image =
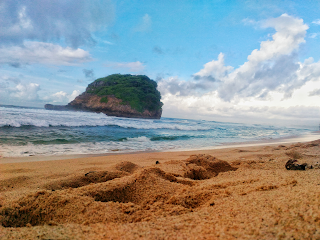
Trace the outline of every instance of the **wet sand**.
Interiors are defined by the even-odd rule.
[[[32,158],[36,161],[0,159],[0,239],[189,239],[320,239],[320,170],[317,162],[320,162],[320,140],[301,143],[287,143],[257,146],[236,146],[220,149],[167,152],[139,153],[102,156],[89,156],[78,158],[54,160],[56,158]],[[284,164],[291,158],[296,158],[301,163],[306,162],[314,168],[303,171],[287,171]]]

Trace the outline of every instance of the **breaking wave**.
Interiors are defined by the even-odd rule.
[[[147,129],[167,129],[191,131],[208,130],[210,127],[187,122],[188,123],[182,122],[171,123],[173,121],[140,119],[133,119],[113,117],[100,113],[78,112],[50,111],[42,109],[15,109],[11,112],[8,108],[0,107],[1,116],[0,123],[0,127],[16,127],[16,128],[28,126],[41,127],[56,127],[60,126],[64,127],[103,126],[116,126],[124,128]]]
[[[144,151],[156,151],[209,148],[221,144],[270,139],[299,135],[312,131],[312,129],[292,128],[234,123],[224,123],[212,121],[165,118],[158,120],[121,118],[108,116],[101,113],[51,111],[42,109],[11,107],[0,107],[0,155],[5,157],[39,155],[93,154]]]

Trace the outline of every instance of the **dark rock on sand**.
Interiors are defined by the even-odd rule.
[[[299,164],[298,165],[298,161],[294,159],[289,159],[291,160],[288,160],[285,166],[287,170],[305,170],[307,165],[307,163]]]

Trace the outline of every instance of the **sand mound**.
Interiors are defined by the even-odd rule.
[[[80,190],[85,191],[83,194],[93,197],[96,201],[107,202],[111,201],[116,202],[120,202],[125,203],[130,202],[138,204],[144,204],[157,201],[161,199],[166,199],[168,195],[174,194],[181,186],[177,184],[178,180],[173,175],[166,173],[158,168],[150,167],[139,171],[131,176],[113,181],[106,184],[101,184],[93,186],[89,186]]]
[[[119,163],[115,167],[115,169],[119,171],[124,171],[130,173],[132,173],[137,170],[141,168],[141,167],[131,162],[127,161]]]
[[[80,176],[70,177],[66,179],[52,182],[53,183],[46,184],[44,187],[49,190],[59,190],[67,188],[76,188],[88,185],[92,183],[97,183],[109,181],[113,179],[122,177],[128,175],[128,173],[124,172],[116,171],[118,172],[102,171],[92,171]]]
[[[187,159],[183,161],[169,161],[163,164],[159,165],[162,170],[173,175],[173,176],[186,178],[194,180],[203,180],[211,178],[217,176],[221,172],[233,171],[237,169],[237,168],[231,166],[228,162],[220,160],[210,155],[202,154],[192,155]]]
[[[175,177],[156,168],[142,169],[136,175],[115,179],[108,182],[99,183],[73,189],[69,189],[51,192],[49,191],[40,191],[34,194],[29,195],[0,210],[0,222],[5,227],[21,227],[29,225],[41,225],[48,224],[50,225],[70,222],[80,224],[89,221],[90,223],[101,222],[134,222],[138,221],[166,213],[174,212],[176,214],[191,211],[183,206],[179,206],[179,202],[166,203],[172,196],[181,191],[182,184],[176,182]]]
[[[80,224],[88,222],[92,223],[105,222],[130,222],[147,221],[162,216],[178,215],[186,213],[207,203],[214,193],[214,189],[199,189],[197,184],[190,184],[193,180],[205,179],[215,176],[220,172],[236,170],[225,162],[206,155],[195,155],[184,161],[176,161],[177,168],[186,178],[180,177],[156,167],[140,168],[136,165],[129,162],[118,164],[115,168],[124,171],[110,172],[106,171],[90,172],[85,175],[51,183],[47,188],[54,191],[39,191],[24,197],[0,209],[0,223],[5,227],[21,227],[31,225],[51,225],[67,223],[76,223]],[[167,164],[172,166],[172,161]]]
[[[201,180],[208,179],[212,177],[216,176],[221,172],[233,171],[237,169],[237,168],[232,167],[230,164],[225,161],[223,161],[211,156],[212,155],[198,154],[200,155],[195,155],[189,156],[191,157],[186,160],[186,164],[189,169],[187,171],[184,175],[184,177],[190,178],[196,180]]]

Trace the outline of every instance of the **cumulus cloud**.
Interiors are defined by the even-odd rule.
[[[261,42],[260,49],[255,49],[248,57],[248,61],[228,75],[228,77],[223,79],[223,83],[219,88],[219,96],[225,100],[230,101],[235,95],[239,95],[243,97],[256,95],[260,95],[265,90],[271,90],[283,84],[296,81],[296,72],[299,67],[296,62],[296,57],[295,52],[298,48],[300,44],[305,42],[304,37],[305,37],[308,26],[304,24],[302,19],[298,19],[285,14],[284,14],[279,17],[266,20],[262,22],[262,27],[273,27],[276,31],[271,40]],[[290,76],[283,78],[283,72],[290,73]],[[278,67],[281,63],[282,68]],[[282,64],[284,60],[286,64]],[[287,94],[290,96],[291,92]],[[271,84],[270,81],[274,80]]]
[[[223,53],[220,53],[217,60],[206,63],[202,69],[196,73],[187,81],[176,78],[161,79],[158,83],[159,89],[163,97],[164,111],[168,116],[185,117],[193,116],[225,120],[229,118],[230,122],[236,120],[247,122],[255,119],[259,121],[278,119],[286,120],[302,118],[314,121],[319,117],[320,109],[314,100],[310,101],[309,97],[318,98],[320,90],[316,88],[320,83],[320,62],[314,62],[312,58],[307,59],[303,62],[299,62],[298,53],[299,47],[305,40],[308,27],[301,19],[284,14],[277,18],[268,19],[259,23],[261,28],[274,28],[275,32],[271,39],[261,42],[259,49],[254,49],[248,57],[246,62],[237,68],[225,65]]]
[[[272,36],[273,40],[269,41],[265,41],[261,43],[260,50],[254,50],[248,58],[250,60],[266,60],[272,57],[285,54],[290,54],[293,50],[298,49],[300,43],[305,42],[304,38],[306,34],[306,30],[310,27],[303,23],[303,19],[295,18],[286,14],[284,14],[277,18],[273,18],[266,20],[262,23],[262,27],[268,28],[270,27],[275,29],[276,33]]]
[[[10,93],[9,90],[11,83],[15,83],[16,85],[21,82],[19,81],[21,80],[13,78],[6,76],[0,76],[0,97],[1,103],[4,103],[6,99],[8,99]]]
[[[225,101],[230,101],[236,97],[245,98],[255,97],[263,99],[268,99],[269,92],[277,89],[285,93],[283,97],[287,98],[291,96],[294,90],[300,87],[309,79],[304,76],[309,74],[307,69],[308,63],[302,64],[298,62],[298,58],[297,51],[300,44],[305,42],[306,31],[309,27],[303,23],[302,19],[295,18],[283,13],[280,17],[270,19],[260,22],[260,26],[264,28],[271,27],[277,31],[272,35],[272,39],[261,42],[260,49],[254,49],[248,57],[248,61],[239,67],[235,69],[231,66],[226,66],[224,62],[224,54],[220,53],[217,60],[213,60],[205,64],[201,70],[193,75],[189,81],[182,81],[172,78],[160,81],[159,85],[164,93],[183,95],[191,94],[196,95],[200,93],[215,91],[218,93],[218,97]]]
[[[45,101],[56,104],[66,104],[75,99],[81,92],[79,90],[75,90],[71,93],[73,94],[69,94],[63,91],[60,91],[53,94],[44,98],[43,100],[47,100]]]
[[[208,79],[212,81],[220,81],[224,79],[224,78],[228,76],[229,72],[233,70],[233,67],[229,66],[224,66],[224,54],[222,53],[220,53],[218,57],[218,60],[214,60],[205,64],[203,69],[201,69],[198,73],[194,74],[195,79]]]
[[[62,47],[58,45],[50,43],[38,42],[27,42],[20,46],[0,47],[0,53],[1,57],[0,60],[0,64],[8,64],[14,67],[19,67],[23,64],[36,64],[63,65],[67,66],[76,65],[85,62],[92,61],[90,54],[86,51],[79,48],[75,49],[68,47]]]
[[[35,83],[24,83],[19,80],[20,79],[15,78],[5,77],[1,77],[0,82],[0,99],[2,103],[6,103],[9,98],[12,102],[20,102],[25,104],[25,103],[39,100],[39,96],[38,93],[41,89],[39,84]]]
[[[20,0],[2,0],[0,3],[0,44],[21,44],[26,40],[36,40],[45,42],[49,41],[64,40],[73,47],[77,47],[84,44],[91,44],[95,41],[90,33],[99,29],[112,21],[114,17],[114,11],[113,6],[110,0],[97,1],[75,0],[34,0],[30,1]]]
[[[142,17],[142,18],[140,22],[133,30],[135,32],[146,32],[151,30],[152,22],[150,15],[146,14]]]
[[[166,79],[158,79],[158,87],[163,95],[169,93],[171,94],[183,96],[192,95],[198,96],[203,94],[206,92],[211,91],[219,86],[218,84],[225,78],[227,77],[229,73],[234,67],[228,66],[224,66],[224,56],[221,52],[218,57],[218,60],[214,60],[210,62],[205,64],[203,69],[193,75],[191,81],[185,81],[181,80],[176,77],[170,77]]]
[[[76,97],[80,95],[81,92],[78,90],[74,90],[70,96],[68,98],[69,101],[73,101]]]
[[[35,83],[30,83],[24,84],[20,83],[14,88],[16,89],[11,90],[11,92],[10,96],[13,97],[28,101],[32,100],[36,100],[39,98],[38,93],[38,92],[40,89],[40,85]]]
[[[63,91],[60,91],[51,95],[52,100],[54,103],[59,102],[65,102],[67,98],[67,93]]]
[[[286,93],[284,97],[291,97],[293,90],[303,85],[306,79],[301,78],[299,72],[303,66],[297,61],[298,57],[296,53],[300,44],[305,42],[306,31],[309,27],[303,23],[302,19],[295,18],[283,13],[280,17],[270,19],[260,22],[262,28],[272,27],[277,31],[273,35],[271,40],[261,42],[260,49],[254,49],[248,57],[248,61],[236,69],[230,66],[225,66],[223,53],[220,53],[217,60],[206,63],[202,69],[193,75],[193,79],[183,84],[185,88],[192,87],[194,92],[196,86],[201,86],[207,90],[207,92],[215,90],[218,92],[218,96],[225,101],[230,101],[236,97],[254,97],[267,98],[268,92],[276,89],[281,90]],[[172,82],[174,86],[177,82]],[[172,88],[170,85],[168,88]]]
[[[0,104],[15,104],[21,106],[36,106],[43,107],[43,104],[47,103],[60,104],[66,104],[71,101],[76,97],[82,93],[78,90],[74,90],[71,94],[64,91],[59,91],[53,94],[46,94],[44,97],[41,93],[41,87],[39,83],[29,82],[21,76],[21,79],[15,77],[5,76],[0,76]]]
[[[139,61],[135,61],[137,62],[110,62],[104,65],[107,67],[115,69],[128,71],[131,72],[139,72],[143,71],[145,67],[144,64]]]

